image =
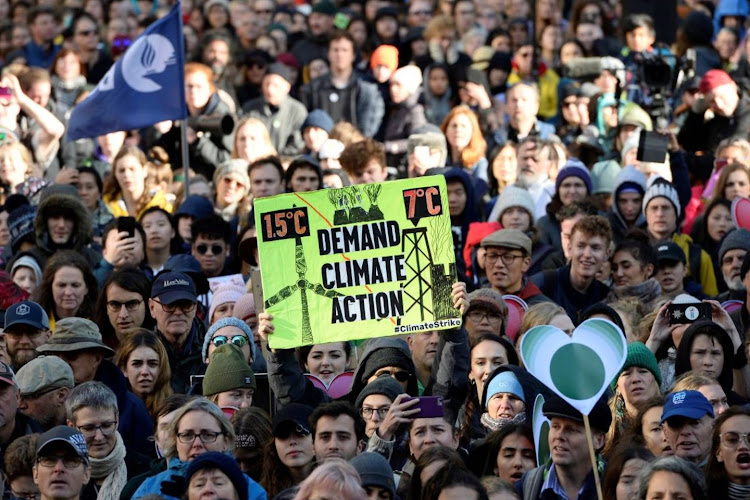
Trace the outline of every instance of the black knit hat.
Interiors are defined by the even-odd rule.
[[[206,468],[219,470],[227,476],[233,485],[237,493],[239,500],[248,500],[248,483],[238,464],[232,456],[225,453],[217,452],[205,452],[198,456],[188,465],[185,477],[187,485],[194,474]]]
[[[583,423],[583,417],[582,413],[560,397],[555,395],[544,402],[543,409],[544,416],[548,418],[557,417],[569,419],[579,423]],[[589,415],[589,421],[592,428],[603,433],[607,433],[612,421],[612,415],[607,402],[607,394],[605,393],[597,402]]]
[[[389,347],[374,350],[368,357],[362,370],[362,376],[361,380],[362,384],[366,384],[368,379],[380,369],[386,367],[399,367],[411,373],[413,369],[413,364],[401,350]]]

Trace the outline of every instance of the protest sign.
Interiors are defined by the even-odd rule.
[[[456,279],[456,269],[445,179],[441,175],[420,178],[308,192],[286,194],[254,201],[261,273],[266,311],[274,315],[274,334],[268,338],[271,348],[291,348],[299,346],[460,327],[460,312],[452,305],[451,288]]]
[[[555,326],[544,325],[535,327],[526,332],[521,341],[520,348],[520,355],[527,370],[546,386],[556,393],[584,415],[588,415],[601,396],[625,363],[627,355],[627,345],[624,334],[615,324],[607,320],[597,318],[583,321],[570,336]]]
[[[545,400],[543,394],[538,394],[534,402],[532,417],[534,442],[536,453],[536,462],[538,466],[544,465],[550,457],[549,438],[550,422],[548,418],[543,415],[543,407]]]

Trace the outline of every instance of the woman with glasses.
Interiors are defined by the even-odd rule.
[[[724,498],[732,500],[746,498],[750,495],[750,430],[750,410],[734,407],[728,410],[716,419],[714,426],[712,448],[705,471],[709,494],[709,498]]]
[[[116,350],[128,331],[135,328],[151,329],[155,326],[148,307],[148,302],[151,292],[151,284],[148,279],[140,270],[133,268],[127,268],[112,273],[103,286],[103,292],[99,295],[96,306],[95,322],[99,325],[104,343],[111,348]]]
[[[176,411],[163,444],[164,455],[167,460],[167,469],[145,480],[132,496],[133,500],[155,493],[168,500],[177,500],[183,493],[179,488],[169,489],[177,478],[185,478],[189,464],[197,457],[206,452],[230,453],[234,446],[236,437],[234,429],[224,413],[213,403],[204,398],[200,397],[192,400]],[[266,500],[266,494],[260,486],[250,478],[245,476],[248,488],[247,500]]]
[[[102,79],[109,68],[112,64],[112,59],[99,48],[100,40],[99,26],[94,17],[85,12],[80,14],[72,23],[73,45],[80,54],[79,59],[85,68],[86,78],[89,84],[96,85]]]
[[[114,362],[128,380],[129,388],[136,396],[143,400],[151,416],[156,418],[156,411],[173,392],[170,385],[171,372],[166,351],[162,343],[153,332],[143,329],[139,329],[127,336],[117,350],[115,355]]]

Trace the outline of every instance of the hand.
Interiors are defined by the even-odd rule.
[[[492,103],[490,98],[484,86],[471,82],[467,82],[464,88],[471,99],[477,101],[478,107],[481,109],[488,109],[492,107]]]
[[[135,237],[136,236],[130,237],[128,232],[123,231],[117,233],[117,239],[110,244],[106,245],[103,251],[103,257],[116,268],[126,265],[131,263],[136,249],[137,241]]]
[[[173,123],[171,120],[165,120],[167,121],[162,121],[155,124],[154,126],[161,134],[165,134],[167,133],[172,129]]]
[[[723,309],[718,301],[712,300],[704,300],[703,302],[711,305],[712,315],[712,320],[726,331],[733,343],[734,352],[736,352],[742,344],[740,336],[732,320],[727,311]]]
[[[187,127],[187,141],[189,144],[193,144],[198,138],[196,131],[190,127]]]
[[[468,309],[469,303],[468,296],[465,283],[459,281],[453,284],[451,294],[453,302],[453,306],[458,309],[463,316]]]
[[[54,183],[59,184],[74,184],[78,183],[79,179],[79,173],[77,169],[73,168],[63,167],[57,174],[54,179]]]
[[[410,397],[408,394],[401,393],[396,397],[387,413],[377,431],[379,437],[390,442],[401,424],[407,424],[411,422],[414,415],[418,414],[421,410],[417,407],[419,400],[416,398],[402,403],[403,400]]]
[[[427,169],[427,167],[423,165],[415,153],[410,153],[408,160],[409,178],[419,177],[423,176]]]
[[[657,131],[658,133],[668,137],[669,139],[668,152],[675,152],[679,150],[680,146],[675,135],[671,130],[667,129],[662,129]]]
[[[672,301],[668,301],[659,309],[648,339],[646,343],[650,350],[655,353],[664,342],[666,340],[671,337],[673,331],[678,325],[670,325],[669,322],[667,309],[672,303]]]
[[[257,332],[263,341],[268,342],[268,336],[274,332],[273,315],[266,312],[262,312],[257,315],[258,321]]]

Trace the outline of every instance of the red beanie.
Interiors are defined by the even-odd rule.
[[[733,83],[733,81],[729,74],[722,70],[716,69],[711,69],[702,78],[699,85],[699,91],[703,94],[713,91],[717,87],[731,83]]]
[[[391,72],[395,71],[398,67],[398,61],[399,53],[396,47],[389,45],[379,45],[372,54],[370,60],[370,66],[373,70],[378,65],[386,66]]]

